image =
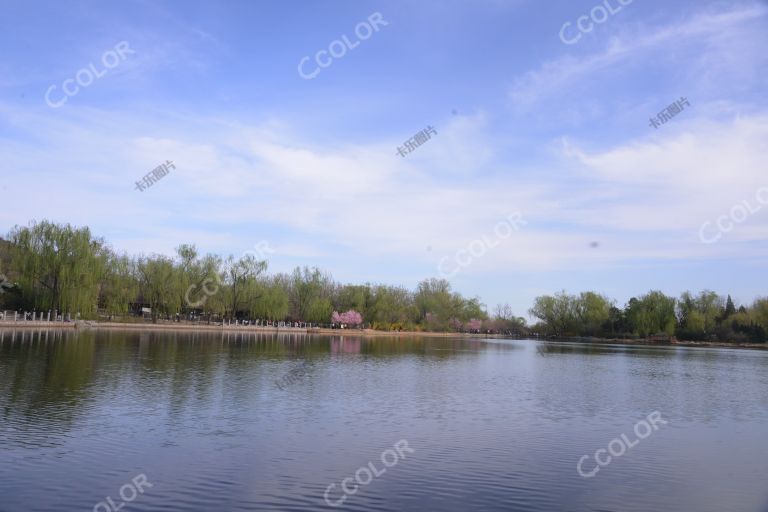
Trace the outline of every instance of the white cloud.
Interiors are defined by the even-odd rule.
[[[751,69],[754,64],[751,58],[754,54],[754,44],[744,42],[744,33],[731,31],[751,21],[768,16],[768,7],[755,3],[739,6],[733,10],[702,12],[683,22],[658,28],[643,26],[629,28],[614,20],[611,24],[623,33],[611,38],[601,51],[578,57],[570,54],[544,63],[539,69],[526,72],[515,80],[508,94],[514,108],[524,111],[533,108],[541,101],[561,93],[568,93],[581,81],[589,80],[592,85],[599,84],[593,75],[609,70],[613,73],[621,73],[622,66],[634,66],[646,71],[650,63],[659,66],[659,58],[666,58],[671,52],[675,53],[675,64],[680,65],[681,51],[695,59],[698,79],[710,78],[718,83],[729,76],[719,72],[726,70]],[[694,42],[696,47],[683,50],[684,45]],[[654,59],[649,58],[652,53],[658,56]],[[701,70],[707,71],[702,78]]]
[[[451,118],[433,139],[406,159],[396,156],[392,140],[367,144],[348,143],[321,149],[291,134],[290,127],[274,121],[255,127],[229,120],[104,112],[75,108],[53,114],[2,108],[20,132],[34,134],[31,142],[0,140],[0,155],[10,171],[7,198],[0,214],[4,226],[45,218],[92,226],[95,232],[130,252],[171,252],[179,243],[193,242],[205,250],[238,253],[265,239],[280,249],[275,257],[366,260],[384,257],[434,268],[442,256],[450,256],[482,235],[491,233],[496,223],[512,212],[522,212],[529,224],[462,272],[466,275],[522,269],[541,270],[617,265],[630,261],[737,257],[741,241],[756,241],[765,230],[766,215],[754,217],[716,244],[704,247],[698,239],[698,227],[766,184],[764,162],[768,161],[768,114],[707,118],[688,110],[648,137],[593,150],[585,140],[567,139],[558,159],[518,169],[514,161],[501,162],[488,134],[495,129],[484,115]],[[178,168],[144,193],[133,190],[134,182],[164,160],[173,160]],[[530,176],[538,168],[555,179],[521,182],[516,176]],[[510,170],[506,175],[486,172],[502,165]],[[598,252],[588,246],[593,240],[601,243]],[[751,255],[766,251],[752,248]]]

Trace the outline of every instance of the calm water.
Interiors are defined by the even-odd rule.
[[[491,342],[418,338],[404,340],[327,337],[95,332],[78,333],[6,331],[0,335],[0,511],[108,511],[109,505],[96,506],[109,496],[122,511],[330,510],[323,493],[335,482],[329,497],[334,503],[343,496],[341,482],[371,461],[380,475],[348,497],[339,510],[438,511],[496,510],[513,511],[768,511],[768,351],[602,346],[495,340]],[[582,478],[575,469],[581,456],[589,455],[584,472],[596,467],[592,454],[622,434],[638,443],[590,478]],[[638,442],[632,428],[654,410],[669,422]],[[381,454],[403,439],[412,450],[388,469],[382,464]],[[118,495],[132,496],[131,480],[142,473],[153,486],[125,503]]]

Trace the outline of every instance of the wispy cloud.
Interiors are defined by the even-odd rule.
[[[659,63],[650,59],[649,54],[673,51],[678,54],[673,65],[681,66],[679,53],[686,45],[697,44],[690,50],[696,58],[703,54],[720,54],[719,47],[735,42],[726,35],[733,29],[754,20],[768,16],[768,6],[754,3],[727,10],[701,12],[686,20],[673,24],[655,27],[637,23],[634,27],[614,23],[617,31],[599,51],[579,55],[569,54],[543,63],[539,69],[528,71],[514,81],[509,92],[509,97],[514,108],[521,110],[531,109],[541,101],[573,88],[576,83],[587,81],[594,84],[594,74],[606,71],[616,72],[616,67],[623,69],[628,66],[648,68],[649,62]],[[731,66],[741,62],[748,67],[752,65],[748,56],[728,53],[727,65]],[[705,59],[711,64],[715,59]],[[701,45],[708,42],[708,46]]]

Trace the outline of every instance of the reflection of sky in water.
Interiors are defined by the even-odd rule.
[[[88,510],[141,472],[156,486],[130,504],[130,510],[315,510],[323,506],[322,493],[330,483],[338,483],[402,438],[417,451],[344,503],[351,510],[705,510],[756,511],[766,504],[768,406],[768,352],[693,348],[590,345],[497,340],[339,336],[90,332],[0,332],[0,490],[4,510]],[[587,481],[575,472],[577,459],[605,446],[655,409],[671,422]],[[299,369],[302,375],[280,390],[274,382]]]

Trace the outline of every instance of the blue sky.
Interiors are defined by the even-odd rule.
[[[0,29],[0,232],[42,218],[88,226],[122,252],[171,254],[180,243],[195,243],[201,251],[238,255],[262,242],[270,246],[270,271],[287,271],[297,265],[317,265],[341,281],[414,285],[423,278],[439,276],[438,265],[485,236],[495,243],[449,279],[458,292],[480,296],[489,307],[508,301],[523,316],[536,294],[595,289],[620,303],[654,288],[671,294],[710,288],[744,303],[767,293],[768,203],[768,129],[768,3],[763,1],[635,0],[622,7],[620,0],[326,1],[2,2]],[[345,35],[354,47],[322,69],[315,62],[316,54]],[[101,76],[68,97],[62,91],[63,83],[91,64]],[[493,240],[494,226],[519,211],[527,223],[507,239]],[[406,157],[397,156],[397,147],[429,125],[438,133]],[[167,159],[177,167],[142,193],[134,183]],[[683,96],[691,105],[655,130],[648,120]],[[581,34],[577,20],[601,5],[615,12]],[[719,233],[717,219],[747,200],[751,213],[739,222],[722,221],[731,230]],[[354,28],[377,13],[384,22],[365,40],[357,39]],[[101,59],[123,41],[130,50],[109,70]],[[300,77],[298,65],[307,56],[306,70],[321,70],[312,80]],[[574,44],[564,44],[559,34],[567,21],[566,38],[582,37]],[[699,233],[706,221],[706,238],[722,235],[715,243],[703,243]]]

